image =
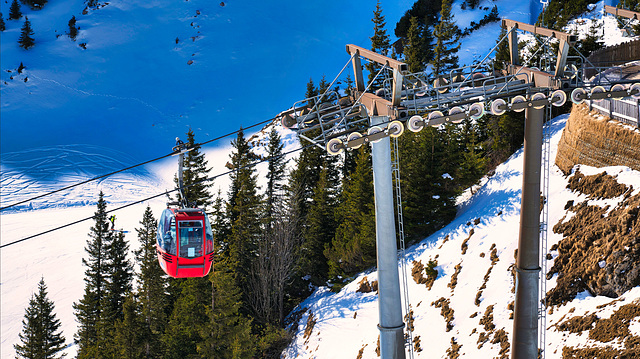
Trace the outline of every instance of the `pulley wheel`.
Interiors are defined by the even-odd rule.
[[[553,106],[559,107],[565,104],[566,102],[567,96],[565,92],[561,90],[557,90],[552,93],[550,101]]]
[[[334,138],[330,140],[329,140],[326,146],[327,150],[328,153],[333,156],[337,155],[343,152],[344,150],[344,145],[342,141],[338,138]]]
[[[520,95],[513,97],[511,101],[511,106],[513,110],[517,112],[521,112],[525,110],[525,108],[515,109],[513,109],[513,105],[521,103],[526,102],[526,98],[524,96]]]
[[[636,99],[640,99],[640,83],[635,83],[629,87],[629,90],[628,90],[631,95],[632,98]],[[634,92],[636,92],[635,94],[631,94]]]
[[[541,100],[546,98],[546,95],[542,93],[537,93],[530,97],[531,101]],[[547,105],[539,105],[537,106],[533,106],[533,108],[537,109],[541,109],[545,107]]]
[[[383,131],[380,127],[376,126],[373,126],[369,128],[367,133],[369,136]],[[376,140],[370,140],[371,143],[375,143],[379,142],[382,138],[380,138]]]
[[[572,91],[571,95],[571,99],[574,104],[579,104],[583,103],[586,99],[587,95],[586,91],[582,88],[576,88]]]
[[[407,122],[407,128],[412,132],[417,132],[421,131],[424,127],[425,123],[422,117],[418,115],[413,115]]]
[[[363,137],[361,133],[357,132],[353,132],[348,135],[347,140],[348,143],[355,140],[359,139]],[[359,143],[361,144],[349,146],[352,149],[357,149],[361,147],[363,143]]]
[[[397,120],[391,122],[388,126],[388,132],[390,136],[390,137],[395,138],[401,136],[404,132],[404,126],[402,122]]]
[[[469,107],[469,110],[470,118],[477,120],[481,118],[484,114],[485,111],[484,104],[480,102],[476,102]]]
[[[610,90],[612,92],[620,91],[624,91],[625,89],[623,85],[621,84],[616,84],[612,86]],[[615,100],[620,100],[624,97],[618,96],[620,97],[614,97]]]
[[[492,114],[497,116],[501,115],[505,113],[507,108],[506,101],[503,99],[499,98],[492,101],[490,108],[490,110]]]

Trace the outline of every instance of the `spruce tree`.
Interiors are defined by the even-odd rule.
[[[84,294],[81,300],[73,305],[78,326],[78,330],[74,337],[78,347],[78,358],[93,358],[97,357],[98,329],[103,310],[102,305],[106,295],[105,291],[108,279],[107,245],[111,240],[113,232],[109,230],[110,224],[107,218],[106,203],[102,192],[100,191],[97,206],[97,210],[94,215],[94,226],[90,228],[89,239],[85,248],[88,257],[82,259],[83,265],[87,267],[85,271],[85,287]]]
[[[180,281],[180,287],[181,291],[174,305],[172,314],[169,318],[162,340],[165,351],[162,357],[172,359],[195,357],[203,340],[201,333],[203,326],[206,326],[208,318],[206,317],[207,307],[212,303],[211,294],[211,284],[205,276],[204,278],[187,278]]]
[[[227,260],[216,260],[216,269],[210,276],[214,290],[214,305],[207,307],[206,312],[207,323],[199,328],[202,341],[197,350],[200,357],[215,358],[250,358],[254,357],[256,338],[251,334],[252,329],[251,320],[240,313],[243,305],[241,292],[236,283],[235,272],[227,264]]]
[[[334,278],[338,276],[349,276],[376,264],[376,256],[375,211],[373,185],[373,178],[370,148],[364,147],[359,150],[356,162],[356,168],[350,178],[346,180],[337,212],[339,226],[336,230],[335,236],[331,244],[326,247],[325,254],[329,262],[329,276]]]
[[[276,206],[281,204],[281,199],[283,194],[285,171],[287,161],[283,154],[284,145],[282,144],[280,136],[274,126],[269,134],[269,140],[267,150],[268,162],[267,181],[265,197],[266,197],[265,210],[265,217],[268,227],[270,228],[269,224],[273,218],[276,211]]]
[[[3,17],[2,13],[0,11],[0,32],[5,31],[6,27]]]
[[[410,26],[407,33],[407,42],[404,49],[405,60],[411,73],[424,71],[426,63],[425,61],[427,57],[425,53],[425,47],[424,43],[425,39],[422,35],[423,32],[416,17],[412,17],[410,20]]]
[[[157,221],[154,217],[150,207],[147,207],[140,222],[141,228],[136,228],[141,246],[135,253],[136,262],[141,266],[138,275],[138,291],[140,316],[143,323],[144,338],[142,339],[143,353],[146,358],[160,358],[162,351],[160,338],[165,328],[169,303],[166,296],[167,282],[165,274],[158,264],[156,252],[156,239]]]
[[[300,261],[301,272],[308,276],[311,283],[316,286],[326,285],[326,281],[329,275],[329,269],[324,252],[325,247],[329,245],[335,236],[336,224],[335,212],[337,203],[336,198],[335,189],[329,185],[327,177],[327,169],[323,168],[320,173],[320,177],[313,192],[312,203],[307,218],[307,228],[305,232],[305,239],[304,244],[301,249],[301,263]]]
[[[499,44],[496,50],[495,49],[494,67],[496,70],[500,70],[505,69],[505,65],[511,61],[508,42],[507,31],[505,27],[501,27],[501,30],[498,37],[495,43]],[[502,42],[499,41],[502,40]]]
[[[316,101],[315,97],[318,96],[318,89],[316,88],[312,78],[310,78],[308,84],[307,82],[306,89],[305,98],[310,99],[307,103],[307,107],[310,109],[314,107]]]
[[[374,35],[370,37],[371,43],[371,50],[382,55],[387,56],[389,55],[390,43],[390,37],[387,35],[385,27],[386,25],[385,18],[382,14],[382,10],[380,0],[378,0],[374,12],[373,11],[374,16],[371,21],[374,23]],[[374,62],[369,62],[366,66],[366,68],[369,72],[368,81],[371,82],[375,77],[375,82],[372,86],[373,89],[382,88],[385,77],[383,72],[376,78],[381,66]]]
[[[455,23],[451,9],[451,0],[443,0],[440,15],[440,22],[435,26],[433,34],[435,39],[434,56],[432,62],[435,76],[446,75],[450,69],[458,68],[458,57],[455,55],[460,47],[459,39],[461,34]]]
[[[33,10],[39,10],[41,9],[46,5],[47,1],[48,0],[21,0],[24,4],[28,6]]]
[[[13,345],[19,358],[32,359],[47,359],[62,358],[66,354],[59,354],[65,347],[65,339],[60,330],[61,323],[54,312],[54,304],[48,297],[47,288],[43,277],[38,284],[38,292],[31,297],[29,304],[25,311],[25,316],[22,322],[23,329],[19,336],[21,343]]]
[[[184,156],[183,172],[184,194],[188,203],[193,205],[206,211],[211,202],[211,196],[208,189],[213,185],[206,180],[211,169],[207,167],[208,164],[200,150],[201,148],[195,141],[195,134],[191,128],[187,133],[187,140],[186,144],[188,148],[194,148]],[[179,193],[177,197],[178,202],[182,199]],[[175,179],[176,186],[178,186],[178,178]]]
[[[140,312],[140,304],[133,295],[128,295],[123,304],[123,314],[121,319],[117,320],[114,326],[115,327],[113,337],[114,347],[113,349],[114,357],[125,359],[149,358],[160,357],[160,351],[151,353],[147,351],[148,348],[145,342],[145,336],[148,334],[146,324]]]
[[[227,207],[227,215],[230,225],[230,231],[228,242],[228,250],[226,254],[229,266],[235,273],[238,287],[244,291],[243,300],[246,304],[247,294],[247,279],[252,262],[255,257],[261,231],[260,224],[260,214],[261,198],[258,192],[256,169],[251,165],[257,158],[244,137],[244,131],[238,131],[236,140],[232,141],[233,152],[230,156],[229,168],[234,171],[230,174],[231,184],[228,196]]]
[[[112,323],[123,318],[123,305],[126,298],[132,290],[133,268],[132,264],[127,258],[129,250],[129,246],[125,239],[125,235],[121,232],[118,232],[109,238],[105,245],[106,253],[106,266],[107,280],[105,286],[105,293],[102,306],[103,312],[101,317],[104,322]]]
[[[13,0],[10,7],[9,18],[9,20],[16,20],[22,18],[21,7],[19,3],[18,0]]]
[[[74,40],[75,40],[78,34],[78,30],[76,26],[76,20],[75,16],[72,16],[68,23],[69,30],[68,34],[71,39]]]
[[[25,21],[23,27],[22,27],[20,36],[18,40],[19,46],[25,49],[28,49],[34,46],[35,42],[33,38],[34,33],[31,27],[31,24],[27,17],[25,17]]]

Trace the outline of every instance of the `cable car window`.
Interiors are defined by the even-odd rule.
[[[180,240],[179,255],[180,257],[189,258],[198,257],[203,255],[203,222],[199,220],[197,221],[179,221],[178,223]]]
[[[160,219],[157,234],[157,241],[160,248],[169,254],[176,255],[176,244],[175,240],[176,236],[175,223],[175,218],[173,213],[169,208],[163,211]]]
[[[205,254],[209,254],[213,252],[213,235],[210,223],[207,215],[205,215],[205,235],[206,239],[205,244]]]

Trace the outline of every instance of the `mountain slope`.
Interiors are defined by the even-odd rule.
[[[471,358],[508,357],[513,323],[511,319],[514,282],[511,274],[518,237],[520,198],[522,182],[522,151],[519,151],[497,169],[484,185],[462,206],[456,219],[444,228],[407,251],[409,302],[413,311],[415,358],[454,357],[453,353]],[[375,292],[358,293],[365,276],[367,283],[376,280],[376,270],[362,274],[338,293],[331,293],[328,288],[321,288],[298,307],[303,314],[293,323],[297,333],[293,343],[285,350],[286,358],[353,358],[359,355],[364,358],[375,358],[378,333],[377,297]],[[635,302],[640,296],[640,287],[635,287],[616,300],[604,296],[593,297],[586,292],[579,293],[577,298],[565,305],[554,307],[547,316],[547,358],[561,358],[565,346],[583,348],[589,345],[603,345],[604,340],[595,334],[586,337],[581,334],[591,326],[578,330],[566,323],[571,319],[593,314],[602,319],[609,318],[619,308],[625,305],[635,310]],[[594,199],[566,188],[568,180],[556,166],[551,167],[549,198],[549,226],[572,217],[564,205],[570,200],[587,202],[592,205],[615,205],[624,199],[624,194],[608,200]],[[636,186],[640,181],[640,173],[621,167],[598,169],[583,167],[579,170],[586,174],[596,174],[604,170],[616,177],[618,182]],[[568,115],[562,115],[551,122],[551,158],[555,158],[556,146]],[[422,268],[431,260],[437,261],[437,277],[430,288],[419,280],[426,275]],[[640,336],[640,311],[625,322],[633,336]],[[560,242],[563,236],[549,231],[548,247]],[[624,339],[614,339],[613,347],[624,348]],[[549,289],[555,287],[557,274],[546,283]],[[632,189],[632,196],[640,193],[639,189]],[[551,251],[552,258],[557,258],[557,251]]]

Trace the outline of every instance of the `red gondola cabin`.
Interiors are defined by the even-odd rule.
[[[160,266],[170,276],[175,278],[198,277],[206,276],[210,271],[213,260],[213,237],[210,224],[206,213],[200,209],[194,208],[177,209],[173,208],[168,208],[163,211],[158,224],[157,239],[157,253]]]

